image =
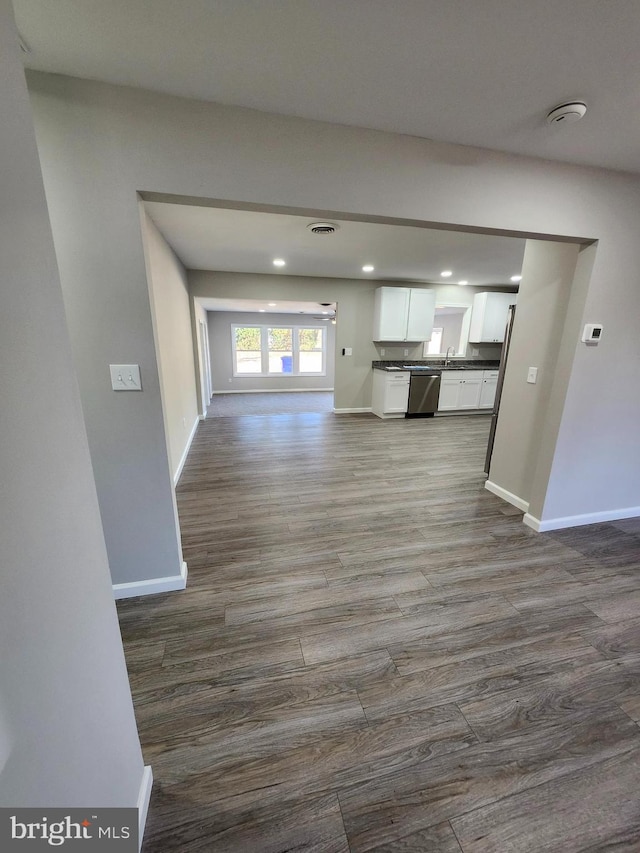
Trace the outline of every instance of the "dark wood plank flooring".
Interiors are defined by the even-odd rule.
[[[536,535],[521,523],[521,514],[485,490],[482,469],[489,420],[478,417],[383,422],[370,415],[291,414],[206,420],[199,428],[177,492],[189,586],[182,592],[120,602],[118,608],[145,760],[153,766],[155,780],[143,853],[282,853],[286,851],[406,853],[568,853],[640,849],[640,519]]]

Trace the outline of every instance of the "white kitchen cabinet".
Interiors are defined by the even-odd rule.
[[[479,408],[483,408],[492,409],[494,404],[497,387],[498,375],[498,370],[494,371],[484,371],[480,396]]]
[[[458,409],[474,409],[479,407],[482,379],[479,377],[475,378],[467,378],[461,380],[458,402]],[[473,371],[465,371],[470,373]]]
[[[454,410],[458,408],[458,403],[460,384],[459,379],[446,379],[443,372],[441,380],[438,407],[438,411]]]
[[[480,408],[480,398],[484,371],[478,370],[450,371],[442,370],[438,411],[465,410]]]
[[[506,326],[509,306],[516,303],[517,293],[483,292],[475,295],[473,303],[469,336],[469,342],[474,343],[503,343]]]
[[[428,341],[431,337],[435,311],[435,291],[428,289],[384,286],[376,289],[375,293],[373,341]]]
[[[406,371],[388,372],[374,368],[373,377],[372,412],[382,418],[397,418],[404,417],[407,411],[410,379],[410,372]]]

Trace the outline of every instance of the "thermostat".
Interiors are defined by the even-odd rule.
[[[600,324],[586,324],[583,331],[582,338],[582,342],[589,343],[597,343],[602,339],[603,326]]]

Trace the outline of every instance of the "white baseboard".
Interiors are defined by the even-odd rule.
[[[114,597],[116,600],[133,597],[160,593],[179,590],[186,588],[188,571],[187,563],[183,562],[179,575],[133,582],[117,584],[113,584]]]
[[[567,528],[613,521],[629,518],[640,517],[640,507],[629,507],[623,509],[556,518],[552,519],[541,520],[527,513],[523,518],[523,522],[537,532],[542,532]]]
[[[213,396],[217,395],[236,394],[270,393],[302,393],[325,392],[333,392],[335,388],[332,387],[328,388],[288,388],[266,389],[231,389],[222,391],[214,391]]]
[[[485,489],[512,505],[526,513],[529,508],[529,502],[528,502],[491,481],[487,480],[485,483]]]
[[[142,779],[139,791],[137,804],[138,812],[139,844],[139,851],[142,847],[142,844],[152,789],[153,781],[152,767],[148,765],[145,765]]]
[[[201,420],[205,420],[202,415],[198,415],[194,423],[184,450],[173,478],[173,482],[174,486],[177,485],[184,467],[185,463],[199,424]]]
[[[373,410],[371,407],[362,407],[358,408],[334,408],[333,410],[334,414],[362,413],[369,413]],[[404,417],[404,415],[401,416]]]

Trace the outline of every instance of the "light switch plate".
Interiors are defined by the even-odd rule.
[[[527,379],[527,383],[536,384],[537,380],[537,376],[538,368],[534,367],[530,367],[528,370]]]
[[[132,365],[113,365],[109,365],[111,378],[112,389],[116,391],[141,391],[140,367],[136,364]]]
[[[346,356],[352,356],[352,348],[350,347],[345,347],[343,351],[343,354]]]

